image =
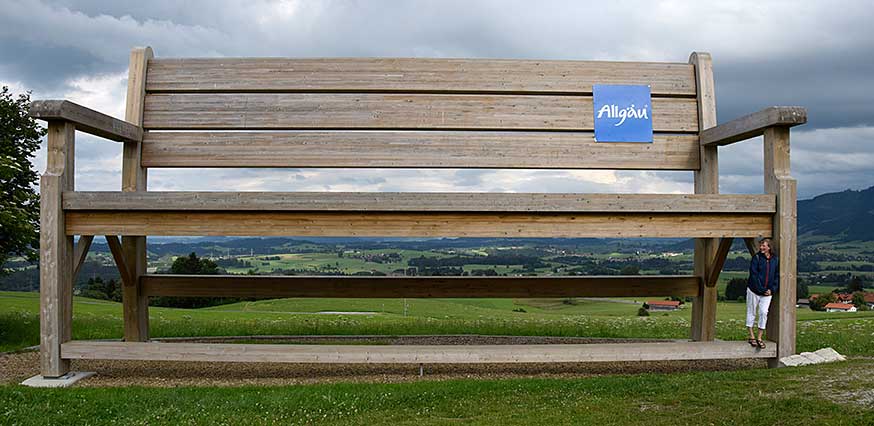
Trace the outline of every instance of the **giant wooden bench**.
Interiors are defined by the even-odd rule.
[[[711,60],[707,53],[693,53],[688,63],[425,59],[155,59],[148,47],[132,51],[125,122],[66,101],[35,101],[30,114],[48,122],[48,167],[41,180],[41,366],[44,377],[65,375],[71,359],[101,359],[374,363],[557,362],[741,358],[758,357],[773,360],[795,352],[796,185],[789,173],[789,128],[807,121],[804,108],[775,106],[717,127]],[[660,296],[693,296],[691,340],[633,344],[482,346],[370,346],[208,344],[148,342],[148,297],[153,296],[311,297],[507,297]],[[679,276],[428,277],[188,276],[146,274],[146,235],[505,237],[695,237],[694,274]],[[472,168],[694,170],[695,194],[216,192],[147,192],[147,169],[171,167]],[[745,343],[714,340],[718,274],[734,238],[751,238],[772,235],[781,258],[781,290],[770,312],[768,349],[755,351]],[[124,342],[71,341],[72,285],[94,235],[105,235],[123,280]],[[595,83],[651,85],[654,143],[595,143],[592,92]],[[75,129],[123,143],[122,183],[120,192],[75,192],[73,182]],[[764,134],[765,195],[718,195],[717,147]]]

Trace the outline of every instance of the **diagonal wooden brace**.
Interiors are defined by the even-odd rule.
[[[73,282],[75,283],[79,272],[85,261],[94,237],[93,235],[81,235],[79,238],[74,250],[74,267],[72,277]]]
[[[706,287],[714,287],[718,280],[721,271],[724,265],[733,242],[733,237],[727,237],[725,238],[721,238],[710,268],[708,268],[709,273],[705,282]]]
[[[120,274],[122,281],[125,286],[135,286],[134,276],[129,268],[125,259],[124,252],[120,241],[118,237],[114,235],[106,235],[105,237],[110,250]]]
[[[745,238],[743,239],[749,252],[751,256],[756,256],[754,255],[758,252],[758,248],[756,246],[755,242],[755,238]]]

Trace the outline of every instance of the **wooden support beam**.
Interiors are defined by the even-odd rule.
[[[777,342],[778,350],[777,359],[794,354],[796,350],[796,282],[797,260],[796,256],[797,244],[797,196],[796,181],[790,176],[790,131],[788,127],[771,127],[764,132],[764,152],[765,168],[764,172],[765,192],[777,195],[777,212],[773,218],[774,237],[772,243],[779,261],[779,289],[777,295],[772,300],[766,331],[768,338]],[[776,359],[770,365],[777,366]]]
[[[85,261],[94,237],[93,235],[81,235],[78,240],[75,246],[75,253],[73,257],[74,267],[72,275],[73,282],[75,283],[82,266]]]
[[[123,236],[121,241],[134,285],[123,286],[122,303],[125,341],[148,341],[148,298],[142,293],[138,278],[146,271],[147,262],[146,233],[117,233]],[[152,48],[146,47],[131,50],[125,116],[126,121],[142,126],[144,117],[145,89],[148,65],[153,56]],[[142,142],[137,141],[124,143],[122,155],[122,192],[143,192],[147,190],[147,169],[142,166]]]
[[[784,107],[774,106],[714,127],[709,128],[702,126],[700,137],[700,143],[705,146],[722,146],[763,135],[766,129],[773,127],[790,127],[807,123],[807,110],[802,107]]]
[[[370,236],[393,237],[511,237],[569,238],[586,237],[598,238],[729,237],[770,236],[773,214],[681,213],[512,213],[378,212],[338,212],[200,211],[114,211],[67,211],[67,233],[71,235],[92,234],[175,236],[186,235],[215,236]],[[712,253],[706,260],[712,259]]]
[[[232,297],[278,298],[301,297],[344,298],[457,298],[480,297],[494,298],[577,297],[631,297],[648,296],[655,297],[676,296],[680,297],[697,295],[701,284],[700,278],[695,276],[562,276],[536,277],[436,277],[418,276],[412,277],[316,276],[180,275],[146,274],[141,279],[145,294],[150,296]]]
[[[117,236],[113,235],[105,235],[106,240],[121,277],[124,286],[132,286],[137,284],[132,274],[128,265],[124,250]]]
[[[758,251],[758,247],[757,247],[755,242],[755,238],[743,238],[743,240],[751,256],[755,256],[755,255]]]
[[[61,345],[71,339],[72,310],[73,264],[74,248],[73,237],[65,234],[66,219],[62,205],[62,192],[74,190],[74,158],[75,128],[72,123],[64,121],[51,121],[48,126],[47,135],[47,168],[40,181],[40,372],[45,377],[59,377],[69,372],[70,362],[61,356]]]
[[[720,240],[713,262],[708,269],[709,273],[705,282],[706,287],[713,287],[717,284],[719,276],[725,263],[733,241],[733,237],[725,237]]]
[[[738,341],[691,342],[677,341],[646,343],[560,344],[490,345],[304,345],[256,344],[175,343],[139,342],[75,341],[62,345],[62,355],[69,359],[97,359],[219,362],[255,362],[367,364],[399,363],[428,364],[453,363],[531,363],[554,362],[604,362],[768,358],[776,356],[774,346],[768,341],[765,349],[752,349],[746,342]]]
[[[380,192],[193,192],[189,191],[93,192],[78,191],[64,193],[63,205],[66,210],[185,211],[282,211],[437,212],[581,212],[666,213],[775,213],[774,195],[758,194],[751,195],[689,194],[608,194],[550,193]]]
[[[74,125],[76,129],[93,135],[115,141],[123,142],[128,141],[138,142],[142,140],[143,131],[140,126],[118,119],[66,100],[39,100],[31,102],[30,113],[31,117],[48,121],[66,121]]]
[[[690,56],[689,63],[695,67],[698,104],[699,129],[705,130],[717,126],[715,92],[715,87],[711,57],[709,53],[695,52]],[[702,341],[712,341],[715,337],[715,332],[717,292],[716,287],[702,286],[700,294],[693,300],[691,318],[692,326],[691,335],[693,340]],[[701,144],[700,149],[700,169],[694,172],[694,193],[699,194],[719,194],[719,171],[717,146]],[[705,278],[711,276],[708,268],[716,250],[716,241],[712,238],[697,238],[695,242],[694,261],[694,274]],[[739,237],[742,235],[724,235]]]

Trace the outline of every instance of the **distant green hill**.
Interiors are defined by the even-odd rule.
[[[799,200],[798,205],[798,233],[801,238],[812,238],[842,241],[874,241],[874,186],[867,189],[858,191],[848,190],[840,192],[823,194],[808,200]]]

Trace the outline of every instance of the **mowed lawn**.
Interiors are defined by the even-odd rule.
[[[33,389],[15,385],[0,385],[0,424],[224,424],[314,424],[401,425],[479,424],[494,425],[537,424],[644,424],[648,425],[699,424],[826,424],[874,425],[874,313],[832,314],[799,310],[799,351],[831,346],[852,358],[847,362],[785,369],[601,376],[594,377],[475,380],[424,380],[407,383],[344,383],[257,387],[99,388]],[[644,317],[636,317],[638,305],[603,301],[576,300],[572,305],[559,300],[451,299],[421,300],[283,299],[241,303],[197,310],[154,308],[150,310],[153,337],[211,335],[284,334],[497,334],[683,338],[688,334],[690,309]],[[38,343],[38,295],[34,293],[0,292],[0,351],[17,349]],[[74,339],[121,337],[121,309],[118,303],[76,297],[74,303]],[[743,304],[727,302],[719,304],[718,338],[742,339]],[[368,312],[373,314],[313,314],[327,311]]]
[[[337,425],[433,425],[458,424],[503,425],[774,425],[874,425],[874,360],[857,359],[845,362],[795,368],[662,374],[639,374],[560,379],[527,378],[523,379],[429,381],[390,384],[370,383],[345,383],[268,387],[94,388],[36,389],[13,385],[0,386],[0,423],[22,425],[73,425],[98,424],[158,425],[318,424]]]

